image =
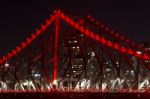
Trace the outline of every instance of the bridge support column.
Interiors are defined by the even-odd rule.
[[[57,76],[57,72],[58,60],[58,47],[59,33],[59,14],[57,11],[56,15],[56,19],[55,30],[55,37],[54,50],[54,67],[53,76],[53,80],[56,80]]]

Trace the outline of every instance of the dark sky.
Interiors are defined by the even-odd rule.
[[[49,17],[49,15],[54,11],[52,10],[60,8],[65,12],[73,15],[77,15],[84,16],[88,14],[91,14],[97,18],[101,20],[113,28],[117,31],[136,41],[141,41],[150,39],[150,0],[144,1],[146,0],[128,0],[130,1],[124,0],[88,0],[37,0],[1,0],[0,3],[0,57],[4,55],[12,49],[14,48],[27,38],[34,30],[40,26],[40,24],[44,23],[44,20]]]

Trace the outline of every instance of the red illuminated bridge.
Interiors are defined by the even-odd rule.
[[[6,55],[0,59],[0,92],[24,92],[28,91],[35,92],[39,91],[44,92],[51,92],[55,91],[62,92],[113,92],[124,92],[126,93],[141,92],[150,93],[150,55],[149,51],[133,41],[129,39],[124,36],[117,33],[102,23],[91,16],[83,17],[79,17],[65,14],[59,10],[57,10],[51,15],[49,19],[45,20],[45,23],[38,29],[28,38],[13,50]]]

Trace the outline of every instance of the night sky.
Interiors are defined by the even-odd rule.
[[[94,0],[45,0],[1,0],[0,3],[0,58],[4,55],[12,49],[13,49],[23,41],[32,33],[34,32],[34,30],[40,26],[40,24],[44,23],[44,20],[47,19],[54,9],[60,9],[64,12],[69,14],[83,16],[90,14],[101,20],[108,25],[118,32],[125,35],[130,38],[138,42],[140,41],[141,42],[145,40],[150,40],[150,0],[138,0],[137,1],[131,0],[128,1],[126,0]]]

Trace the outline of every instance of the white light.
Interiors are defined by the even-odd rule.
[[[119,63],[120,62],[116,62],[117,66]]]
[[[107,86],[107,83],[103,82],[105,83],[102,83],[102,90],[105,90]]]
[[[79,67],[82,67],[82,65],[79,65]]]
[[[52,84],[57,85],[57,80],[54,80]]]
[[[135,52],[138,54],[142,54],[142,52],[140,51]]]
[[[24,82],[23,85],[26,86],[28,85],[28,81],[26,82]]]
[[[95,53],[93,52],[91,52],[91,56],[95,56]]]
[[[107,61],[106,64],[109,64]]]
[[[75,43],[77,43],[76,39],[74,42]]]
[[[34,77],[40,77],[42,75],[38,74],[34,74]]]
[[[135,71],[132,70],[131,72],[133,73]]]
[[[6,61],[5,66],[5,67],[9,67],[9,65]]]
[[[107,67],[106,71],[110,71],[109,67],[108,69]]]
[[[113,80],[109,81],[112,83],[115,81]]]

